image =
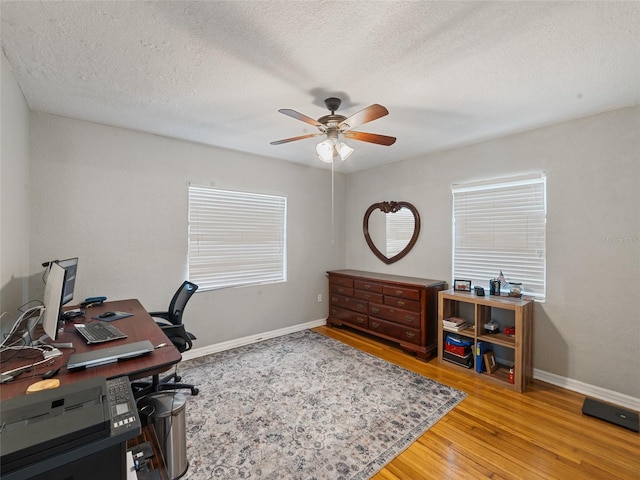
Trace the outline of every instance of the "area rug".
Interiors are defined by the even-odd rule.
[[[188,471],[183,478],[191,480],[250,479],[351,480],[368,479],[399,454],[462,400],[465,394],[310,330],[306,330],[254,344],[182,362],[179,369],[184,381],[196,384],[200,390],[199,396],[188,397],[186,409]]]

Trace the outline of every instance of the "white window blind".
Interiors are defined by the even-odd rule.
[[[189,279],[203,290],[235,286],[286,281],[286,226],[287,198],[282,196],[223,190],[212,188],[189,185],[189,213],[188,252]]]
[[[522,282],[525,294],[543,301],[546,291],[546,178],[544,173],[526,176],[471,184],[454,185],[452,189],[453,197],[453,279],[472,280],[472,284],[488,288],[490,279],[497,277],[501,269],[507,281]]]
[[[412,212],[407,208],[400,208],[397,212],[385,214],[386,224],[386,255],[389,259],[401,252],[408,244],[413,235],[415,226],[415,219]]]

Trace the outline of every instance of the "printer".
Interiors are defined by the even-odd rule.
[[[124,377],[108,380],[103,377],[97,377],[86,380],[0,402],[0,468],[3,480],[22,479],[44,479],[48,480],[90,478],[94,480],[126,478],[126,441],[139,435],[141,431],[140,421],[128,378]]]

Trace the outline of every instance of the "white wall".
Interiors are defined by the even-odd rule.
[[[17,317],[17,309],[28,300],[29,242],[29,111],[21,91],[14,78],[6,58],[2,52],[0,58],[1,87],[0,114],[0,217],[0,313],[9,312]]]
[[[538,171],[547,171],[547,301],[535,307],[534,342],[534,368],[640,399],[640,294],[640,149],[640,107],[632,107],[407,161],[352,174],[347,177],[347,268],[424,277],[451,281],[451,184]],[[421,216],[422,230],[414,250],[396,264],[386,266],[368,250],[362,232],[362,217],[369,205],[385,200],[406,201],[415,204]]]
[[[32,178],[31,271],[39,271],[42,260],[79,256],[76,298],[82,300],[88,296],[103,295],[110,299],[139,298],[148,311],[166,309],[173,293],[186,277],[187,245],[188,182],[219,187],[282,194],[288,196],[288,281],[284,283],[196,293],[187,307],[184,320],[198,339],[195,346],[200,347],[325,318],[328,310],[326,271],[344,265],[344,217],[336,219],[334,242],[331,227],[331,180],[329,171],[152,135],[44,114],[32,113]],[[337,204],[344,204],[345,176],[338,175],[336,181]],[[317,303],[317,293],[323,293],[323,303]]]

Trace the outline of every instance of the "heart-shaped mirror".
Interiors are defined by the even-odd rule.
[[[365,213],[363,223],[363,230],[366,242],[374,254],[387,265],[393,263],[404,257],[416,243],[420,230],[420,217],[416,208],[408,202],[384,202],[372,204]]]

